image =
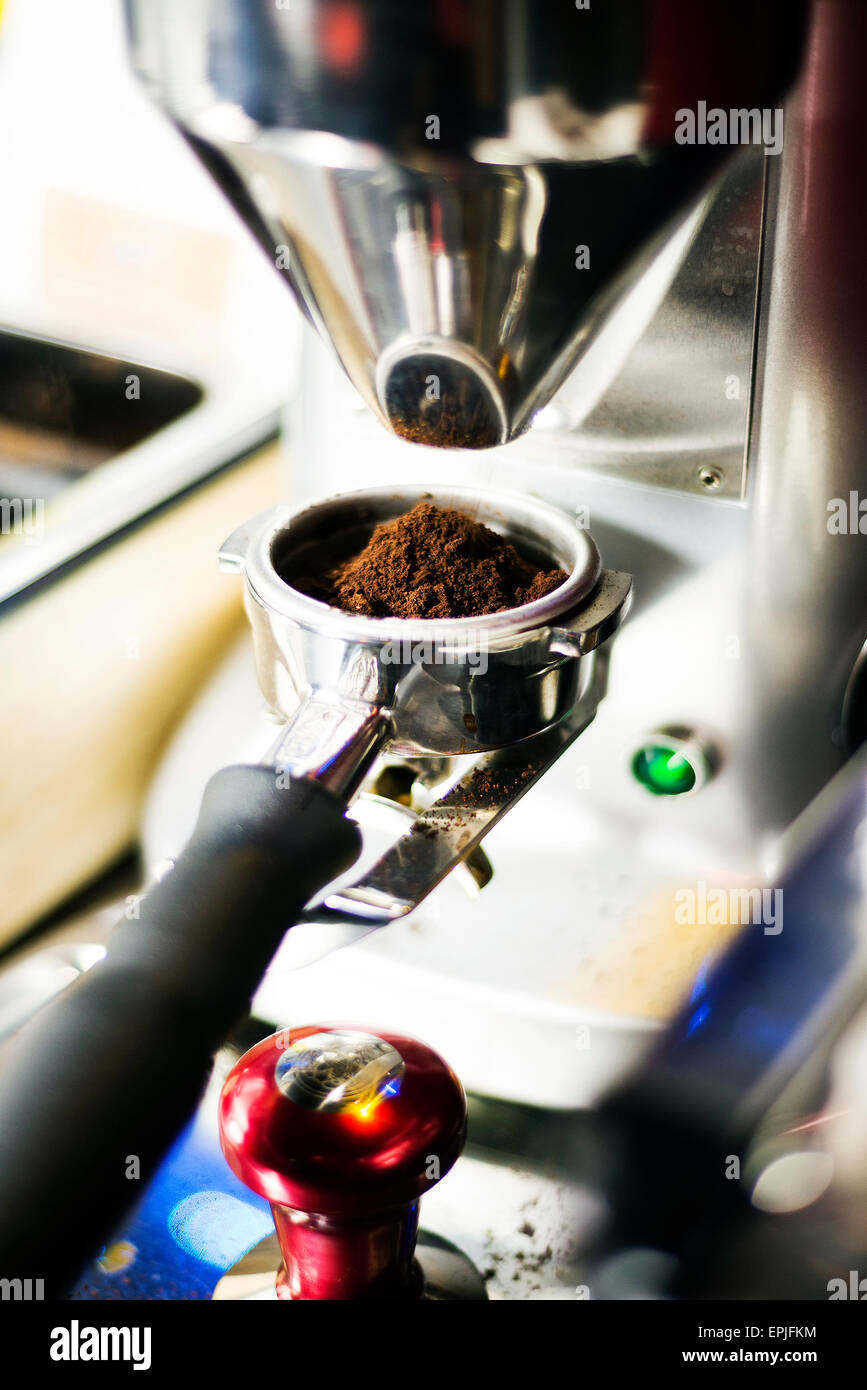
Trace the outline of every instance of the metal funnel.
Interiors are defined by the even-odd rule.
[[[723,144],[677,143],[678,112],[706,107],[769,109],[793,76],[800,47],[803,6],[788,0],[698,7],[693,0],[629,0],[582,9],[559,0],[404,4],[391,0],[294,0],[285,7],[270,0],[127,0],[137,68],[179,124],[291,285],[309,319],[335,350],[353,382],[383,423],[405,438],[442,446],[487,448],[521,434],[596,337],[607,317],[653,260],[730,148]]]

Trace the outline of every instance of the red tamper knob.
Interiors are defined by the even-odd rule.
[[[466,1103],[459,1080],[438,1053],[411,1037],[340,1025],[313,1025],[276,1033],[245,1053],[230,1073],[222,1090],[219,1115],[222,1147],[229,1164],[243,1182],[270,1202],[284,1262],[277,1276],[277,1296],[293,1300],[419,1297],[421,1279],[413,1260],[420,1197],[446,1174],[462,1151],[466,1129]]]

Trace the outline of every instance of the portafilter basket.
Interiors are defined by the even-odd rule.
[[[576,705],[586,675],[582,658],[614,631],[625,611],[630,591],[630,576],[603,570],[591,536],[563,511],[529,496],[471,488],[407,486],[374,488],[335,496],[296,512],[277,506],[255,517],[227,540],[220,552],[222,566],[244,573],[247,611],[252,625],[259,682],[271,710],[290,723],[282,747],[284,766],[297,775],[321,767],[363,728],[394,753],[417,756],[478,753],[517,743],[557,723]],[[406,513],[420,500],[465,512],[511,541],[522,554],[546,568],[561,568],[569,576],[560,587],[539,599],[501,612],[457,619],[371,618],[341,611],[302,592],[292,582],[327,569],[337,559],[361,549],[376,525]]]

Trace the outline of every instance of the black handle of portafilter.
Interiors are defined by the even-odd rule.
[[[11,1045],[0,1073],[0,1278],[44,1279],[46,1296],[62,1296],[113,1231],[193,1112],[207,1080],[216,1049],[246,1009],[281,938],[313,895],[358,857],[360,832],[343,814],[359,768],[375,754],[378,738],[359,730],[360,755],[329,759],[314,778],[281,775],[273,766],[235,766],[221,770],[209,781],[194,834],[171,870],[142,900],[138,920],[124,920],[114,931],[106,957],[26,1026]]]

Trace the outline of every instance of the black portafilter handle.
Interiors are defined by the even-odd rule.
[[[123,920],[115,930],[105,958],[38,1015],[16,1037],[0,1069],[0,1278],[43,1279],[46,1297],[62,1297],[76,1281],[87,1260],[101,1250],[195,1109],[212,1068],[213,1054],[245,1011],[284,933],[314,894],[352,863],[360,850],[360,835],[340,799],[314,780],[280,778],[267,766],[235,766],[221,770],[208,783],[195,832],[173,868],[142,900],[138,920]]]

